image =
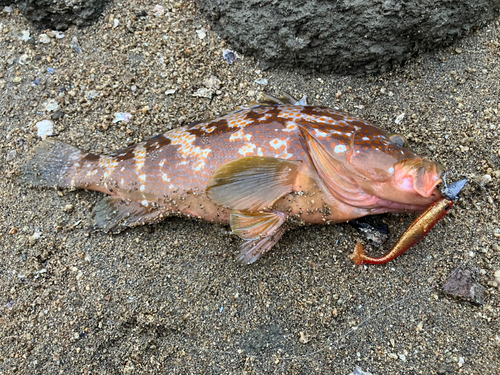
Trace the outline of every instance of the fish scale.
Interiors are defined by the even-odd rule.
[[[341,222],[376,213],[415,211],[423,210],[441,196],[435,186],[441,182],[442,167],[418,155],[381,129],[359,118],[330,108],[309,106],[303,101],[273,99],[246,107],[212,120],[181,127],[108,155],[86,153],[55,139],[46,139],[35,148],[34,155],[23,168],[21,175],[25,182],[35,185],[80,188],[99,191],[108,194],[95,214],[97,227],[115,233],[126,227],[156,222],[173,215],[195,217],[214,222],[230,223],[233,232],[243,238],[240,260],[250,264],[272,247],[285,231],[290,222],[307,224]]]

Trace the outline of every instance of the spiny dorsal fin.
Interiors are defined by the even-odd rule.
[[[254,212],[268,208],[278,199],[291,191],[297,176],[297,169],[300,162],[268,157],[257,157],[251,156],[238,159],[225,164],[218,168],[212,176],[206,190],[208,197],[218,204],[236,210]]]
[[[286,93],[283,94],[281,98],[277,98],[269,94],[261,93],[261,97],[256,101],[251,101],[248,105],[244,105],[236,107],[236,110],[249,109],[264,106],[273,106],[286,104],[295,105],[301,105],[306,106],[308,105],[307,100],[307,96],[304,95],[300,100],[297,100],[290,95]]]

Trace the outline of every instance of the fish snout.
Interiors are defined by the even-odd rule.
[[[396,166],[396,174],[395,179],[402,190],[413,191],[425,198],[431,198],[433,202],[442,196],[440,191],[436,188],[442,181],[442,176],[444,172],[444,168],[439,163],[425,159],[407,159],[400,162]]]

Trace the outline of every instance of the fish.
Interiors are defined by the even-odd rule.
[[[340,223],[375,214],[423,211],[443,196],[438,189],[444,169],[440,164],[412,151],[405,137],[399,134],[391,134],[367,121],[336,109],[308,105],[306,96],[299,100],[286,96],[280,99],[266,95],[262,101],[239,107],[217,118],[180,127],[107,155],[102,155],[86,152],[53,137],[47,138],[38,144],[20,171],[21,182],[34,186],[94,190],[108,195],[95,205],[93,212],[94,227],[107,233],[118,233],[126,228],[157,223],[171,216],[189,217],[229,225],[233,234],[241,238],[238,260],[245,264],[253,263],[274,246],[287,230],[299,225]]]

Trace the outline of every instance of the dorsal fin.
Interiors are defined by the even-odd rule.
[[[307,100],[307,96],[304,95],[300,100],[298,100],[286,93],[283,94],[281,98],[277,98],[271,95],[265,93],[261,93],[261,97],[256,101],[251,101],[248,105],[244,105],[236,107],[236,110],[249,109],[264,106],[271,106],[287,104],[292,105],[301,105],[308,106]]]

